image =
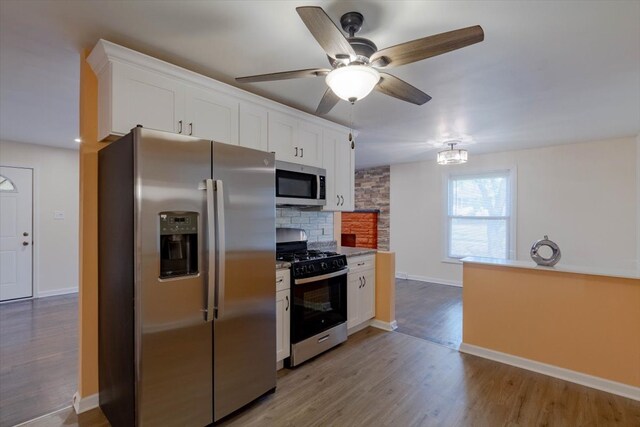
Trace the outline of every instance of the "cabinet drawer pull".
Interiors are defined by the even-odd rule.
[[[281,277],[277,279],[276,284],[279,284],[283,282],[284,278],[282,277]]]
[[[184,121],[180,120],[178,122],[179,127],[178,125],[178,133],[181,134],[183,130],[183,122]]]
[[[365,262],[361,262],[357,264],[357,266],[361,266],[365,265]]]
[[[322,337],[318,339],[318,343],[320,343],[327,340],[330,336],[330,334],[327,335]]]

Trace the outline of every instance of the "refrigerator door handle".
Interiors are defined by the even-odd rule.
[[[225,277],[226,250],[225,235],[224,201],[224,188],[222,180],[216,180],[215,184],[217,196],[216,200],[218,233],[218,257],[217,280],[217,303],[216,318],[221,319],[224,314]]]
[[[214,190],[213,179],[206,179],[205,183],[206,187],[207,230],[208,236],[208,264],[207,287],[206,299],[205,320],[209,322],[213,321],[215,309],[215,252],[215,233]]]

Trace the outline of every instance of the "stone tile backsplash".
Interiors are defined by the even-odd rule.
[[[276,208],[276,226],[282,228],[300,228],[305,230],[307,234],[309,242],[330,242],[334,240],[333,231],[333,212],[301,210],[296,208],[285,207],[287,208]]]

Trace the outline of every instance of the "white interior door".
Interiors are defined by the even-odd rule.
[[[32,185],[33,173],[32,169],[8,167],[0,167],[0,301],[29,297],[33,296],[32,285],[32,260],[33,256],[32,245],[32,195],[33,189]]]

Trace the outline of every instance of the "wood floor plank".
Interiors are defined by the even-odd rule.
[[[71,398],[77,387],[77,294],[66,295],[6,303],[0,304],[0,427],[11,426],[67,406],[71,403]]]
[[[412,280],[396,279],[396,319],[398,326],[397,331],[453,348],[458,349],[462,339],[462,289],[458,287],[422,282]]]
[[[511,426],[640,426],[640,402],[632,400],[456,351],[409,335],[368,328],[349,337],[347,342],[295,369],[279,371],[276,393],[267,395],[220,423],[223,427],[248,426],[342,426],[394,427],[413,426],[482,427]],[[55,415],[53,420],[40,420],[29,427],[78,426],[106,426],[106,421],[98,409],[76,417],[70,409]]]

